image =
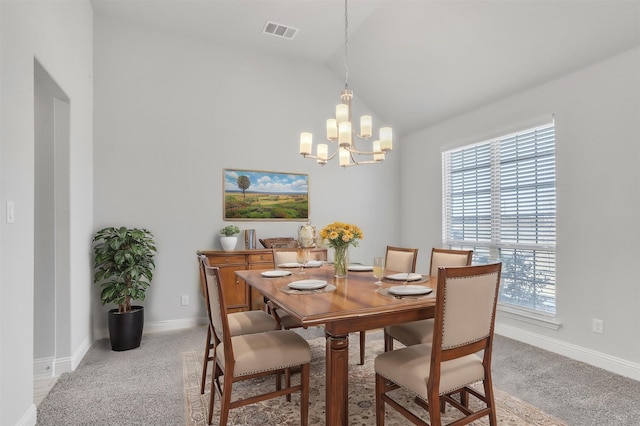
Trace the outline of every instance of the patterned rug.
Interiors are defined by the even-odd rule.
[[[373,363],[375,356],[383,351],[382,331],[367,333],[366,357],[364,366],[357,365],[358,355],[357,335],[353,334],[350,349],[350,357],[349,406],[349,424],[366,426],[375,424],[375,386]],[[293,394],[290,403],[282,397],[231,410],[228,425],[300,425],[299,394]],[[207,425],[210,379],[204,395],[200,395],[200,382],[202,367],[202,352],[184,352],[183,360],[186,424],[194,426]],[[539,426],[561,426],[567,424],[518,399],[496,389],[495,394],[498,422],[502,426],[530,425]],[[324,390],[325,378],[325,338],[315,338],[309,341],[312,351],[309,425],[325,424],[325,394]],[[267,389],[271,389],[275,386],[273,377],[234,383],[233,399]],[[416,407],[414,411],[427,421],[429,416],[413,402],[413,396],[398,389],[395,397],[405,401],[405,406]],[[387,406],[385,424],[391,426],[405,425],[410,422]],[[443,415],[443,424],[448,423],[460,415],[457,411],[448,406],[447,411]],[[213,424],[218,424],[220,406],[218,397],[214,404]],[[472,423],[474,425],[488,425],[488,417]],[[472,405],[477,400],[471,396]],[[294,375],[294,382],[298,376]]]

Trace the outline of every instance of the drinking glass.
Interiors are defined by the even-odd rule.
[[[385,258],[383,257],[375,257],[374,259],[373,270],[373,275],[379,280],[374,283],[377,285],[381,285],[382,283],[381,279],[383,278],[385,270]]]
[[[298,249],[296,253],[296,260],[300,265],[300,274],[304,274],[304,268],[309,260],[310,254],[308,250],[302,249]]]

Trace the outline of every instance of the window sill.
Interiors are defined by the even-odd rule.
[[[554,317],[544,315],[516,308],[503,304],[498,303],[497,309],[500,314],[505,317],[532,324],[554,330],[558,330],[561,326],[561,323]]]

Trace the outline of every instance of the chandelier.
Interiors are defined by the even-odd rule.
[[[383,161],[387,152],[392,150],[392,129],[388,127],[379,128],[379,138],[371,142],[370,150],[360,150],[356,148],[356,140],[367,141],[372,138],[372,117],[368,115],[360,116],[360,133],[356,132],[352,124],[352,114],[351,103],[353,96],[353,91],[348,88],[348,23],[347,0],[345,0],[345,36],[344,51],[345,89],[340,93],[341,103],[337,105],[335,118],[331,118],[326,121],[326,136],[327,140],[338,145],[334,151],[329,156],[329,145],[325,143],[317,144],[316,155],[312,155],[313,139],[312,133],[302,132],[300,136],[300,154],[305,158],[316,159],[318,164],[323,165],[337,156],[341,167],[365,164],[376,164]]]

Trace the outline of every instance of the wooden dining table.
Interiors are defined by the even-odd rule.
[[[321,267],[303,269],[305,274],[300,274],[299,269],[291,269],[291,275],[280,277],[265,277],[261,274],[266,270],[248,270],[236,271],[237,275],[253,288],[285,310],[305,326],[324,326],[326,340],[326,425],[348,425],[349,333],[381,328],[388,325],[434,317],[436,278],[426,276],[418,283],[433,288],[433,292],[426,296],[398,297],[388,294],[388,287],[406,284],[401,281],[393,281],[383,280],[383,285],[375,285],[376,280],[371,271],[349,271],[347,278],[335,278],[332,265],[326,265]],[[296,280],[326,280],[327,287],[312,291],[291,291],[287,285]]]

